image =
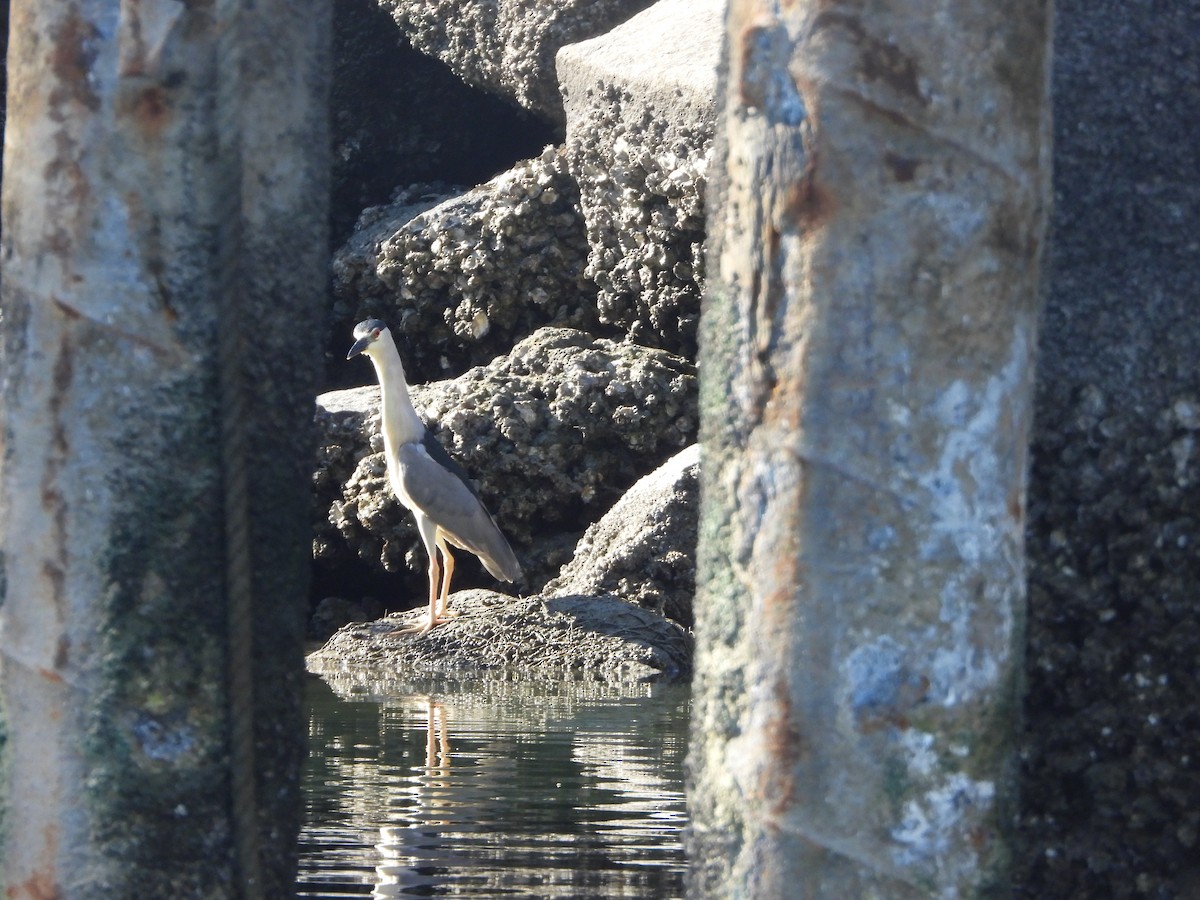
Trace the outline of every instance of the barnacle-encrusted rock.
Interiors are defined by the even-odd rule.
[[[437,60],[413,49],[398,31],[388,12],[371,0],[334,0],[332,30],[333,55],[330,90],[331,164],[330,219],[334,247],[343,243],[363,209],[385,202],[397,185],[439,180],[472,185],[481,182],[515,160],[537,154],[544,144],[560,140],[559,127],[503,98],[473,88]]]
[[[525,587],[537,590],[566,560],[582,526],[600,517],[636,480],[674,452],[694,441],[698,418],[695,370],[689,362],[666,352],[599,339],[571,329],[543,328],[516,346],[510,354],[452,380],[412,388],[414,403],[448,451],[463,464],[521,559],[527,578]],[[314,553],[319,565],[351,577],[357,571],[406,573],[412,601],[424,597],[425,556],[410,517],[388,489],[378,429],[378,390],[375,386],[325,394],[318,401],[317,421],[322,437],[314,486],[318,511]],[[464,578],[468,581],[472,567],[464,562]]]
[[[461,196],[468,189],[444,184],[413,184],[397,190],[389,204],[366,208],[359,216],[352,235],[333,257],[332,270],[335,299],[333,314],[337,317],[332,324],[342,327],[348,335],[360,309],[381,305],[390,290],[376,272],[383,243],[423,214],[445,202]]]
[[[1066,847],[1067,861],[1049,870],[1028,867],[1029,877],[1056,886],[1054,896],[1083,880],[1072,870],[1104,866],[1114,881],[1132,886],[1104,896],[1131,896],[1138,871],[1166,880],[1174,858],[1194,860],[1200,827],[1200,779],[1194,759],[1199,721],[1194,687],[1200,631],[1195,588],[1200,572],[1200,403],[1191,391],[1175,393],[1164,383],[1127,381],[1123,373],[1112,373],[1110,383],[1069,385],[1076,371],[1067,369],[1062,379],[1045,379],[1039,388],[1045,404],[1032,450],[1030,509],[1027,736],[1023,833],[1030,846]],[[1059,817],[1079,813],[1081,796],[1087,796],[1087,816],[1068,824]],[[1157,888],[1144,896],[1185,896]],[[1076,844],[1069,839],[1082,833],[1089,840]],[[1132,399],[1162,404],[1140,407]]]
[[[589,247],[587,274],[597,284],[600,321],[620,327],[639,342],[693,356],[703,282],[704,204],[707,162],[715,127],[716,76],[723,33],[724,0],[664,0],[607,34],[560,50],[556,64],[567,115],[567,151],[570,170],[579,184]]]
[[[334,258],[334,326],[348,334],[355,320],[374,315],[388,322],[401,347],[411,379],[420,380],[451,375],[491,359],[540,326],[552,323],[587,328],[595,323],[594,285],[585,274],[587,247],[576,186],[559,151],[549,147],[538,157],[521,163],[482,186],[410,215],[420,198],[404,195],[397,204],[366,217],[359,232]]]
[[[574,557],[543,590],[543,596],[570,595],[614,595],[653,611],[687,627],[692,626],[695,585],[695,549],[698,526],[700,447],[693,444],[635,483],[601,519],[590,526],[577,546]]]
[[[467,590],[452,595],[451,608],[460,614],[455,620],[424,635],[400,634],[395,631],[418,622],[420,611],[372,622],[345,626],[308,659],[309,670],[317,672],[386,671],[394,676],[549,679],[588,677],[614,682],[683,678],[690,672],[693,645],[690,635],[677,624],[617,598],[576,596],[514,598],[484,590]]]
[[[654,0],[379,0],[415,48],[440,60],[467,83],[506,98],[557,121],[562,121],[562,107],[554,76],[554,55],[562,45],[601,34],[651,4]]]

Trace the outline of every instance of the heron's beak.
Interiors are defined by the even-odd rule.
[[[346,359],[349,360],[362,353],[371,342],[370,337],[364,337],[355,341],[355,342],[348,352]]]

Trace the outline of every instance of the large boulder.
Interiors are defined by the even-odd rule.
[[[334,300],[330,310],[330,326],[335,335],[340,332],[344,340],[357,322],[369,316],[363,312],[368,310],[377,317],[388,310],[389,297],[393,292],[378,274],[377,269],[382,253],[382,245],[404,229],[419,230],[429,222],[421,216],[460,197],[468,191],[467,187],[438,183],[408,185],[395,190],[387,204],[367,207],[359,214],[351,235],[333,255],[331,270]],[[436,213],[431,217],[432,227],[436,227],[438,217]]]
[[[637,341],[694,357],[704,270],[706,168],[715,130],[717,70],[724,37],[724,0],[663,0],[605,35],[561,48],[556,67],[567,114],[567,153],[570,171],[578,183],[589,248],[586,274],[598,287],[597,303],[600,321],[620,328]]]
[[[611,597],[514,598],[482,589],[458,592],[450,598],[450,609],[459,614],[453,621],[426,634],[398,633],[417,624],[423,612],[403,614],[371,623],[349,625],[337,632],[322,648],[308,657],[309,670],[319,673],[374,672],[422,677],[551,680],[586,677],[616,683],[688,677],[692,663],[692,639],[682,627],[639,607]]]
[[[562,110],[554,75],[554,54],[562,45],[601,34],[648,5],[654,0],[379,0],[380,6],[389,11],[397,25],[416,49],[438,59],[468,84],[503,97],[554,120],[562,121]]]
[[[453,196],[417,188],[400,192],[393,204],[365,212],[354,235],[333,258],[335,300],[331,327],[348,335],[354,323],[370,315],[387,321],[402,348],[410,377],[417,381],[454,375],[506,352],[520,339],[549,323],[585,328],[595,324],[595,286],[584,273],[588,248],[578,206],[578,190],[559,151],[548,147],[540,156],[523,162],[481,186]]]
[[[543,328],[518,344],[509,354],[450,381],[412,387],[413,402],[448,451],[462,463],[520,557],[528,578],[523,586],[536,591],[563,566],[583,527],[600,517],[639,478],[667,457],[695,440],[698,416],[695,368],[690,362],[664,351],[613,342],[568,329]],[[317,523],[314,547],[320,589],[344,593],[356,578],[388,572],[404,576],[403,590],[412,602],[425,597],[425,560],[411,516],[400,506],[388,487],[378,427],[378,388],[373,386],[324,394],[318,399],[317,423],[322,435],[314,484]],[[464,584],[471,578],[472,566],[464,563]]]
[[[639,605],[689,628],[693,622],[693,600],[695,592],[695,549],[698,529],[700,447],[695,443],[634,484],[600,520],[589,527],[577,546],[573,558],[543,590],[543,596],[570,595],[612,595]]]
[[[438,61],[414,50],[375,0],[333,0],[330,118],[332,159],[330,211],[332,239],[335,247],[345,239],[362,209],[387,202],[396,186],[437,181],[476,185],[520,159],[537,154],[545,144],[561,140],[561,128],[501,98],[470,87]]]

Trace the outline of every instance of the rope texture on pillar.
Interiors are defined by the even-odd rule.
[[[248,479],[246,353],[241,317],[252,298],[245,293],[251,268],[245,256],[242,210],[244,167],[242,130],[248,121],[244,103],[244,56],[241,41],[246,21],[240,0],[218,3],[218,21],[223,24],[217,51],[218,84],[216,121],[219,152],[219,201],[222,205],[215,286],[219,293],[218,350],[221,446],[223,477],[227,620],[228,624],[227,661],[233,835],[242,900],[259,900],[264,896],[260,856],[254,718],[253,616],[254,608]]]

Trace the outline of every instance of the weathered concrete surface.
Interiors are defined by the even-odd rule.
[[[700,445],[692,445],[634,484],[599,521],[589,527],[575,549],[573,558],[542,591],[543,596],[568,595],[614,595],[691,628],[695,587],[695,550],[699,504]]]
[[[507,98],[525,108],[561,122],[562,106],[554,76],[554,55],[562,45],[601,34],[653,2],[648,0],[443,0],[377,0],[388,11],[415,48],[442,61],[469,84]]]
[[[1049,1],[861,4],[837,2],[775,4],[731,0],[722,127],[701,345],[703,463],[691,766],[690,897],[965,898],[1006,895],[1015,807],[1015,742],[1023,660],[1025,476],[1049,173]]]
[[[457,375],[471,366],[486,363],[547,323],[586,329],[596,324],[594,286],[584,273],[587,245],[578,208],[578,190],[559,151],[548,147],[539,157],[523,162],[485,184],[429,206],[436,195],[403,193],[393,205],[368,212],[353,237],[335,256],[333,267],[335,294],[331,330],[348,334],[354,323],[372,315],[388,322],[401,348],[410,380],[420,381]]]
[[[1200,152],[1195,133],[1200,117],[1200,8],[1195,3],[1150,5],[1066,0],[1057,4],[1055,65],[1055,206],[1048,300],[1042,332],[1030,496],[1030,614],[1022,827],[1021,885],[1028,897],[1200,897],[1200,750],[1200,712],[1196,684],[1200,629],[1196,598],[1200,572],[1200,282],[1196,277],[1200,212]]]
[[[432,430],[474,479],[484,500],[515,549],[527,574],[525,588],[535,590],[557,573],[578,537],[574,529],[598,518],[632,484],[665,457],[693,441],[697,425],[695,372],[691,363],[662,351],[602,340],[568,329],[544,328],[518,344],[509,354],[450,381],[413,387],[413,402]],[[425,597],[425,559],[414,525],[387,486],[377,422],[378,390],[374,387],[323,395],[316,416],[322,437],[314,483],[317,523],[314,551],[325,593],[343,593],[346,574],[357,568],[410,575],[383,600],[391,604]],[[471,578],[472,565],[463,559],[463,579]]]
[[[722,43],[725,0],[663,0],[605,35],[564,47],[558,53],[557,70],[567,115],[567,151],[570,171],[579,184],[589,250],[586,274],[596,283],[599,320],[619,327],[636,341],[693,357],[703,279],[704,203],[707,164],[715,122],[717,71]]]
[[[303,740],[299,695],[309,532],[306,518],[318,325],[325,260],[327,22],[320,2],[299,18],[277,0],[209,5],[134,3],[58,4],[19,0],[12,7],[3,197],[3,465],[0,471],[3,615],[0,643],[6,721],[4,887],[9,898],[288,896],[293,889]],[[217,364],[239,338],[253,353],[232,352],[233,368]],[[234,615],[234,584],[247,588],[243,616]]]
[[[571,596],[514,598],[484,590],[469,590],[452,594],[449,607],[461,616],[425,635],[387,633],[418,622],[420,611],[344,628],[308,657],[308,669],[319,674],[351,671],[388,673],[391,677],[443,677],[542,680],[587,677],[615,683],[684,678],[690,673],[691,638],[682,627],[635,605],[612,597]]]

